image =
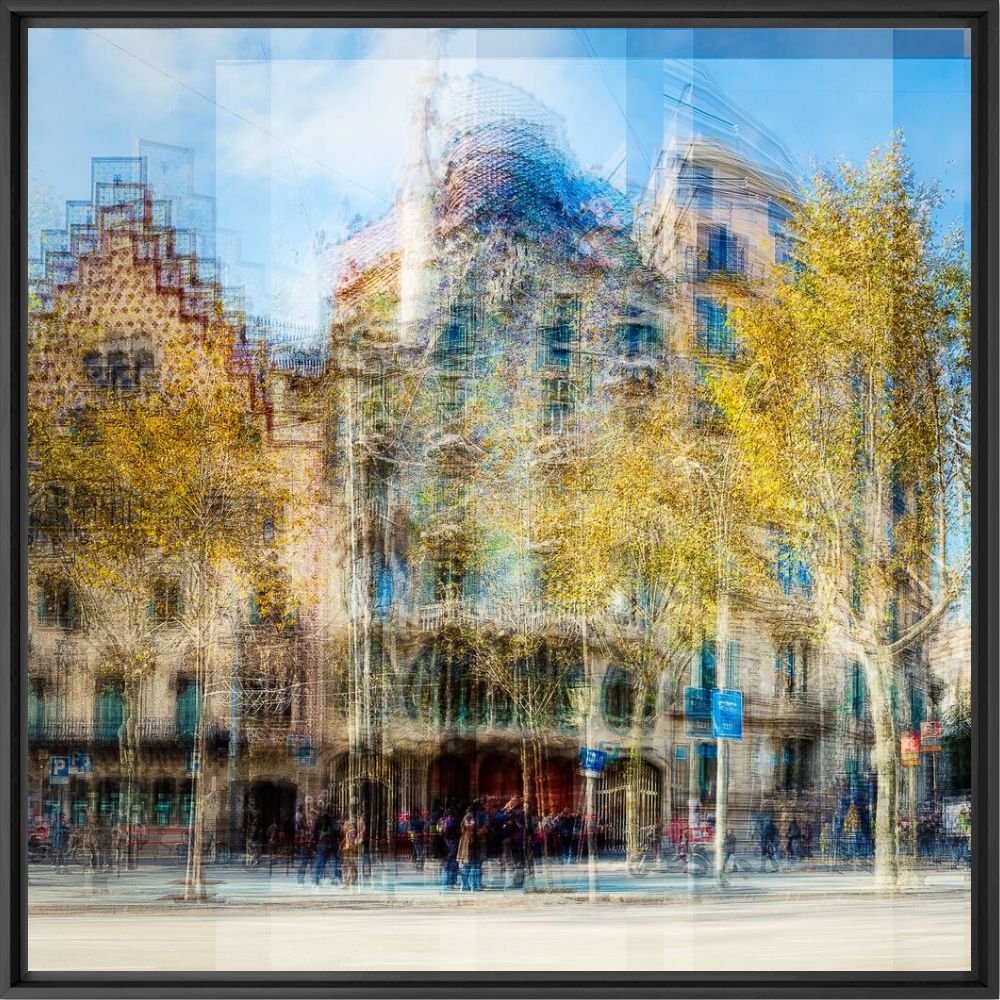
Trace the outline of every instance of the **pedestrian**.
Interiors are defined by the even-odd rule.
[[[801,830],[796,818],[793,814],[789,822],[786,832],[786,855],[789,861],[794,861],[798,856],[801,837]]]
[[[305,873],[310,861],[311,851],[311,838],[312,834],[311,825],[306,815],[304,806],[300,803],[296,808],[293,824],[293,839],[296,862],[297,879],[299,884],[305,886]]]
[[[358,832],[357,821],[351,816],[345,827],[341,843],[340,854],[343,874],[342,883],[345,887],[353,886],[357,883],[358,869]]]
[[[314,826],[313,834],[314,864],[313,873],[314,889],[318,890],[325,875],[331,851],[331,846],[333,834],[333,825],[329,807],[327,805]]]
[[[475,817],[470,806],[463,819],[461,825],[461,833],[456,854],[456,858],[461,874],[461,891],[478,891],[481,883],[480,875],[481,863],[480,838]]]
[[[765,871],[767,864],[770,863],[774,872],[778,870],[777,852],[779,835],[777,827],[772,816],[768,815],[762,824],[760,840],[761,854],[761,872]]]
[[[738,866],[735,861],[736,841],[736,837],[733,830],[730,826],[726,832],[725,841],[724,839],[725,854],[723,866],[723,873],[727,870],[729,866],[730,859],[733,859],[732,871],[739,871]]]
[[[425,821],[421,810],[415,808],[411,814],[409,825],[409,834],[411,845],[412,860],[416,870],[423,870],[426,856],[425,827]]]
[[[66,861],[71,831],[65,815],[60,813],[52,828],[52,847],[54,858],[54,864],[57,871],[64,871],[66,867]]]
[[[441,874],[441,889],[450,889],[455,887],[458,877],[458,865],[457,856],[459,839],[456,827],[457,826],[453,812],[449,808],[442,816],[439,824],[444,853]]]

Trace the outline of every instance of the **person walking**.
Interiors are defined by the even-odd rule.
[[[772,872],[779,869],[777,858],[779,836],[778,829],[773,817],[769,815],[762,825],[760,842],[761,852],[761,872],[765,871],[768,863],[772,866]]]
[[[65,871],[67,855],[71,830],[64,814],[60,813],[52,828],[52,847],[54,858],[54,865],[57,871]]]
[[[730,826],[726,832],[724,843],[725,853],[723,867],[723,872],[729,871],[730,861],[733,858],[732,871],[738,871],[739,869],[735,861],[736,841],[736,837],[733,830]]]
[[[799,851],[801,836],[801,830],[796,818],[793,813],[786,830],[786,856],[790,862],[794,861],[799,855]]]
[[[480,887],[479,869],[481,862],[480,838],[475,817],[470,807],[463,818],[461,825],[461,833],[456,854],[456,859],[459,866],[461,877],[461,891],[477,891]]]
[[[313,831],[313,851],[314,855],[313,870],[314,889],[318,890],[325,875],[331,851],[331,846],[333,834],[333,825],[329,807],[327,806],[316,821]]]

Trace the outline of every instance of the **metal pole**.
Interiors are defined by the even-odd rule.
[[[714,836],[715,860],[714,866],[716,879],[719,885],[725,885],[725,842],[728,823],[729,746],[727,739],[719,737],[717,741],[717,766],[716,819]]]

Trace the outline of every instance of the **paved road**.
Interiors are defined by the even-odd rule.
[[[29,968],[33,970],[261,970],[534,970],[961,970],[970,967],[969,894],[964,888],[887,897],[871,895],[821,897],[697,897],[665,903],[593,904],[578,896],[537,903],[522,895],[518,907],[466,905],[468,897],[451,897],[446,905],[417,907],[344,905],[333,908],[223,907],[175,908],[171,910],[40,913],[29,917]]]

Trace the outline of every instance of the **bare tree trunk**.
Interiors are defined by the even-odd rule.
[[[881,649],[866,654],[865,662],[872,707],[872,715],[875,732],[874,756],[877,779],[877,794],[875,804],[875,883],[881,888],[891,890],[896,889],[898,877],[897,812],[898,782],[897,757],[898,739],[892,704],[890,680],[892,669],[892,656]]]

